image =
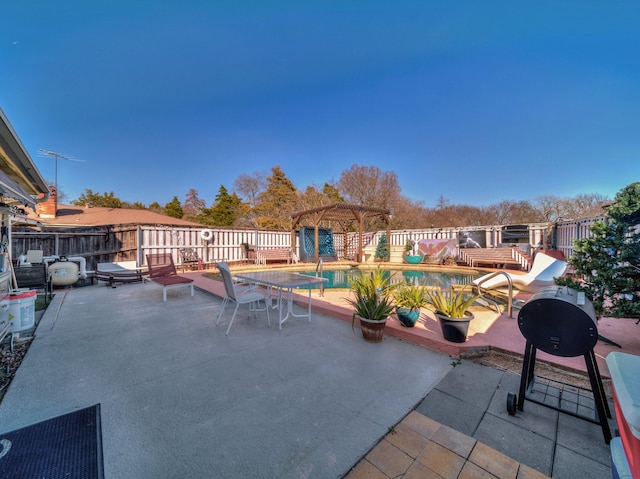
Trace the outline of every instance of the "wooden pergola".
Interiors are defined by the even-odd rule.
[[[390,238],[390,211],[385,209],[342,203],[335,203],[330,205],[320,207],[295,213],[291,216],[292,220],[291,233],[291,244],[295,246],[295,229],[300,223],[304,219],[308,220],[314,227],[314,244],[315,262],[317,263],[319,259],[319,226],[322,221],[333,222],[337,223],[345,234],[355,220],[358,224],[358,233],[359,237],[357,261],[362,263],[363,259],[363,225],[366,218],[380,218],[386,223],[387,238]]]

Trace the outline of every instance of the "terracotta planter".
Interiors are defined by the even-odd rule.
[[[378,343],[382,341],[384,336],[384,330],[386,323],[386,318],[383,320],[370,320],[365,318],[359,317],[362,334],[364,340],[368,342],[374,343]]]
[[[435,314],[439,321],[444,339],[451,342],[462,343],[466,341],[468,331],[469,323],[474,317],[472,313],[466,312],[464,318],[452,318],[436,313]]]
[[[417,320],[419,318],[420,312],[418,309],[410,309],[398,307],[396,308],[396,312],[398,319],[403,326],[408,327],[414,327]]]

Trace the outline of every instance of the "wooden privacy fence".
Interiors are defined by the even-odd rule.
[[[137,260],[139,240],[138,227],[129,225],[118,226],[85,228],[73,228],[50,231],[42,231],[34,230],[23,227],[15,228],[11,233],[12,254],[15,261],[20,255],[25,255],[30,250],[42,250],[44,256],[78,256],[86,258],[86,266],[88,270],[95,270],[98,263],[115,262]]]
[[[42,250],[45,256],[80,256],[86,258],[87,270],[95,270],[98,263],[129,261],[135,261],[140,265],[145,265],[145,254],[170,252],[176,264],[181,265],[196,258],[201,264],[211,264],[220,260],[232,262],[248,260],[246,246],[256,250],[290,248],[299,258],[299,239],[291,246],[291,232],[283,231],[194,227],[177,227],[158,225],[115,225],[108,227],[78,228],[61,229],[50,231],[39,231],[26,227],[15,228],[11,233],[12,252],[14,259],[30,250]],[[543,223],[526,225],[525,235],[517,246],[527,249],[541,245],[559,249],[568,257],[573,253],[573,240],[589,236],[589,229],[596,217],[580,220],[561,222],[554,228],[551,224]],[[392,230],[388,241],[389,247],[403,248],[408,240],[417,241],[424,239],[452,239],[458,244],[462,234],[474,234],[489,248],[512,245],[505,238],[504,226],[499,225],[477,227],[455,228],[431,228],[407,230]],[[354,258],[358,250],[358,233],[333,234],[334,246],[338,258]],[[363,247],[375,248],[386,231],[376,231],[363,234]]]

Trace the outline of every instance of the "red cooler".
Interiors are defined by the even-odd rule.
[[[611,375],[615,414],[622,444],[632,479],[640,479],[640,356],[616,352],[612,352],[606,356],[607,365]]]

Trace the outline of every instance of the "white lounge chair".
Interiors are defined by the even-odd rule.
[[[495,273],[490,273],[479,278],[473,281],[473,284],[485,289],[493,289],[508,286],[508,280],[504,274],[508,275],[512,282],[514,288],[520,291],[531,292],[536,292],[543,288],[555,285],[555,278],[562,277],[568,266],[567,262],[540,252],[536,254],[531,270],[525,274],[514,274],[504,271],[500,274],[492,278],[488,278]]]
[[[258,288],[244,285],[237,285],[234,281],[226,262],[218,262],[216,265],[222,276],[226,294],[220,309],[216,323],[216,325],[219,323],[226,305],[230,302],[237,303],[225,334],[228,335],[235,318],[238,309],[241,304],[249,304],[251,309],[257,317],[257,311],[267,310],[267,320],[270,328],[269,309],[266,300],[265,294],[258,292]],[[265,302],[265,308],[259,308],[258,306],[260,301]]]

